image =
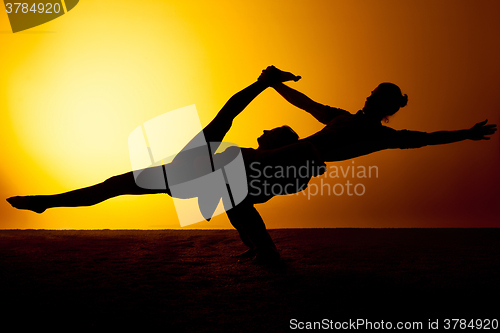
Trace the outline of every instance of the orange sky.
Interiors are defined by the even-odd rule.
[[[357,112],[377,83],[387,81],[397,83],[409,97],[409,103],[388,123],[392,128],[428,131],[468,128],[485,119],[500,124],[500,65],[499,61],[500,2],[496,1],[240,1],[86,1],[58,19],[23,32],[12,34],[4,7],[0,4],[0,127],[2,162],[0,166],[1,196],[56,193],[93,184],[130,170],[127,140],[131,131],[145,121],[171,110],[195,103],[203,126],[207,124],[230,96],[255,80],[262,69],[271,64],[302,76],[302,81],[289,84],[319,102]],[[461,143],[410,150],[385,151],[330,166],[378,166],[378,179],[349,179],[352,184],[362,183],[365,189],[363,196],[334,195],[278,197],[258,207],[269,228],[304,227],[499,227],[500,142],[498,132],[490,141]],[[52,209],[40,215],[13,209],[4,201],[0,201],[1,228],[178,228],[179,224],[171,198],[163,194],[139,197],[127,196],[113,199],[93,207]],[[322,128],[312,117],[289,105],[270,89],[259,96],[235,122],[226,140],[244,147],[256,147],[256,138],[265,130],[288,123],[303,137]],[[222,214],[208,222],[195,223],[192,228],[231,228],[226,216]],[[347,179],[330,179],[329,184],[345,183]],[[321,184],[321,179],[314,179],[312,187]]]

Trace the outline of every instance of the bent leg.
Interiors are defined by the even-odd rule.
[[[249,249],[244,252],[240,254],[232,256],[235,257],[253,257],[256,255],[257,251],[256,247],[247,235],[244,230],[241,224],[240,220],[246,217],[244,210],[238,210],[236,207],[226,212],[230,222],[233,226],[238,232],[241,240]]]
[[[157,190],[145,189],[137,186],[134,177],[133,172],[129,172],[124,174],[112,177],[101,183],[87,187],[59,194],[51,195],[19,196],[8,198],[7,200],[14,208],[30,210],[39,213],[43,213],[46,209],[56,207],[70,207],[91,206],[111,198],[122,195],[134,195],[164,193],[169,193],[168,189],[162,190]]]
[[[267,261],[272,261],[279,260],[280,256],[272,239],[267,231],[263,220],[253,204],[246,203],[242,203],[226,212],[233,226],[237,229],[244,244],[250,247],[257,256],[257,258]]]

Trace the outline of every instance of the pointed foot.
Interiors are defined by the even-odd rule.
[[[11,197],[7,199],[6,200],[10,203],[12,207],[19,209],[30,210],[37,213],[43,213],[46,209],[46,208],[42,206],[38,197],[36,196],[14,196],[16,197]]]

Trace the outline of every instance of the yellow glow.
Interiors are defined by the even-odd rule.
[[[383,80],[398,83],[410,99],[408,106],[391,120],[391,127],[429,131],[464,128],[484,119],[499,123],[498,77],[500,73],[498,58],[499,3],[495,1],[462,2],[338,1],[152,1],[82,1],[70,12],[51,22],[17,34],[11,34],[6,13],[0,12],[0,136],[4,163],[0,166],[3,196],[56,193],[90,185],[130,170],[127,139],[132,130],[146,121],[171,110],[195,104],[204,127],[231,95],[254,81],[262,69],[271,64],[303,76],[302,80],[291,85],[320,102],[357,112],[372,89]],[[300,196],[275,198],[259,208],[269,227],[402,226],[438,226],[469,225],[476,213],[482,215],[482,225],[492,225],[498,212],[491,207],[500,194],[492,184],[498,184],[498,139],[488,142],[459,144],[408,151],[386,151],[355,160],[357,164],[378,165],[381,171],[380,179],[367,182],[367,195],[361,198],[341,197],[318,197],[308,200]],[[4,202],[0,207],[5,220],[0,228],[176,228],[178,223],[172,200],[164,195],[138,197],[119,197],[90,208],[65,208],[50,210],[41,215],[14,210]],[[254,101],[236,121],[226,139],[243,147],[256,147],[256,138],[266,129],[288,124],[304,137],[322,128],[311,116],[285,103],[274,91],[266,91]],[[191,226],[195,228],[230,228],[225,215]],[[422,202],[434,216],[428,223],[421,207]],[[443,206],[437,205],[433,199],[444,197]],[[458,202],[462,213],[452,213]],[[465,213],[466,203],[473,206]],[[440,183],[431,193],[428,189]]]

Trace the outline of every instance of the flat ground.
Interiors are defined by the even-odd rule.
[[[84,231],[0,230],[0,292],[2,303],[1,317],[3,325],[13,324],[20,328],[62,328],[69,332],[79,328],[143,328],[155,326],[164,331],[212,332],[217,331],[248,332],[271,332],[290,331],[290,320],[306,321],[367,319],[373,321],[422,321],[426,326],[429,320],[452,318],[500,318],[500,229],[282,229],[270,231],[283,257],[283,264],[277,268],[250,262],[241,262],[229,256],[244,250],[234,230]]]

